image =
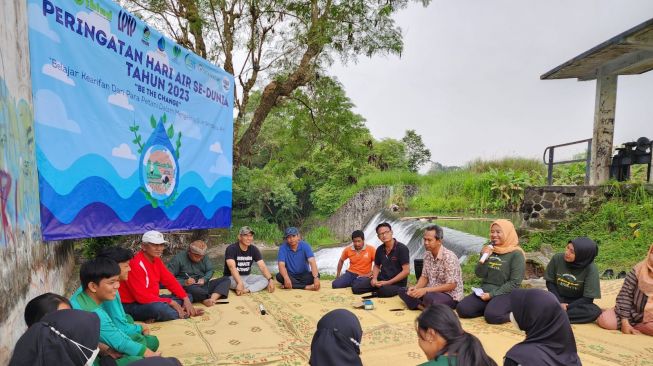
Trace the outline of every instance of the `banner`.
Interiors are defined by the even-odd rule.
[[[164,231],[186,229],[229,227],[231,223],[233,111],[233,76],[173,42],[109,0],[28,0],[30,54],[42,230],[44,240],[52,240],[137,233],[153,229]]]

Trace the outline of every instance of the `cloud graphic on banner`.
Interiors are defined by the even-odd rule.
[[[129,103],[129,99],[126,93],[122,92],[121,93],[117,93],[109,95],[108,100],[109,103],[120,107],[131,111],[134,111],[134,106]]]
[[[36,94],[34,103],[35,105],[35,121],[40,124],[80,134],[81,130],[77,122],[68,118],[65,105],[58,95],[51,91],[46,89],[40,89]]]
[[[70,78],[68,76],[65,72],[60,69],[54,67],[50,64],[44,64],[42,68],[42,73],[67,84],[73,86],[75,86],[75,82]]]
[[[210,146],[209,150],[218,154],[222,154],[223,152],[220,142],[216,142],[211,145]]]
[[[57,33],[50,29],[47,21],[45,17],[43,16],[41,8],[35,4],[30,4],[28,7],[28,11],[29,27],[34,30],[42,34],[57,43],[60,43],[60,39]]]
[[[183,137],[187,137],[195,139],[201,139],[201,132],[199,127],[193,121],[192,117],[185,112],[182,111],[176,114],[176,118],[174,123],[175,129],[181,132]]]
[[[117,147],[112,148],[112,155],[116,157],[132,160],[136,160],[136,157],[132,152],[130,148],[126,143],[122,143]]]
[[[221,176],[231,177],[232,173],[232,161],[226,159],[225,155],[221,154],[216,160],[215,164],[208,170],[212,173],[217,174]]]
[[[161,64],[166,64],[164,65],[170,66],[170,62],[168,57],[166,53],[158,51],[151,50],[146,53],[147,57],[153,59],[155,66],[158,61]],[[177,73],[173,70],[171,75],[173,76]]]
[[[97,13],[93,12],[88,13],[84,12],[77,12],[76,17],[87,23],[90,26],[95,26],[96,32],[101,29],[106,35],[106,39],[108,40],[115,36],[111,32],[111,26],[109,21]]]

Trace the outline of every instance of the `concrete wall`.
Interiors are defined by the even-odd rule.
[[[28,39],[27,9],[25,1],[8,0],[0,2],[0,365],[7,364],[14,345],[25,329],[23,317],[24,306],[31,298],[44,292],[55,292],[62,293],[74,263],[71,243],[42,243],[40,231],[38,181],[35,159],[35,147]]]
[[[379,186],[366,189],[359,192],[333,214],[324,224],[335,234],[338,239],[345,241],[350,240],[351,234],[354,230],[362,230],[371,218],[382,209],[390,207],[390,199],[395,191],[394,187],[388,186]],[[412,186],[403,186],[403,193],[406,198],[412,197],[417,191],[416,187]]]
[[[530,187],[525,190],[523,202],[520,208],[524,220],[522,225],[528,228],[547,228],[553,226],[557,222],[566,218],[569,213],[578,212],[588,207],[592,199],[600,199],[604,198],[605,187],[601,186],[546,186],[544,187]]]

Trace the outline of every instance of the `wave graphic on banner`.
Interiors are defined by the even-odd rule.
[[[122,221],[129,221],[142,207],[150,204],[139,190],[134,191],[130,197],[124,198],[120,197],[111,184],[98,177],[91,177],[81,181],[68,195],[60,195],[52,189],[50,185],[39,176],[39,182],[43,196],[41,202],[60,222],[68,224],[86,207],[94,203],[102,203],[111,208]],[[180,193],[179,198],[190,204],[200,208],[205,217],[212,217],[215,211],[214,207],[230,207],[232,200],[231,191],[224,191],[217,194],[212,201],[206,201],[201,193],[195,187],[191,187]],[[183,212],[183,207],[175,206],[161,208],[167,217],[174,220]],[[73,196],[76,200],[70,200]]]
[[[206,218],[197,206],[187,206],[176,220],[170,220],[165,214],[161,208],[154,208],[149,205],[142,208],[137,212],[133,219],[127,222],[120,220],[112,209],[103,203],[93,203],[80,211],[75,219],[67,224],[60,222],[45,206],[41,205],[41,212],[42,224],[48,234],[44,236],[44,240],[75,238],[88,234],[92,230],[93,236],[97,236],[97,231],[104,232],[108,235],[134,234],[134,227],[139,227],[146,230],[155,229],[164,231],[177,229],[181,227],[188,229],[195,229],[209,227],[229,227],[231,223],[231,207],[220,207],[211,218]],[[101,227],[97,226],[98,221],[102,223]]]

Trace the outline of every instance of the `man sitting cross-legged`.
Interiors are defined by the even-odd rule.
[[[288,227],[285,232],[285,241],[280,245],[277,261],[278,259],[279,272],[276,276],[277,281],[281,283],[285,289],[303,289],[317,291],[320,287],[319,274],[316,261],[310,245],[301,239],[298,229],[294,227]]]
[[[147,231],[142,238],[141,249],[130,262],[131,273],[126,281],[122,281],[119,291],[125,312],[131,315],[135,320],[142,321],[150,320],[165,321],[199,315],[204,312],[199,309],[194,309],[191,300],[185,291],[166,267],[160,258],[163,252],[164,246],[167,242],[159,231]],[[159,295],[160,284],[164,285],[173,295]]]
[[[239,230],[238,242],[232,244],[227,247],[225,251],[225,255],[224,278],[228,278],[230,282],[230,288],[235,290],[237,295],[241,295],[247,293],[260,291],[267,288],[269,292],[274,292],[275,286],[272,277],[264,261],[258,248],[252,244],[254,235],[254,231],[249,226],[244,226]],[[253,261],[256,262],[263,275],[250,274]]]
[[[356,230],[351,235],[352,241],[352,245],[345,247],[337,265],[336,278],[332,283],[332,289],[340,288],[353,287],[353,284],[371,278],[372,274],[372,266],[375,256],[376,249],[364,242],[364,233],[360,230]],[[340,274],[345,260],[349,259],[349,267],[342,276]]]
[[[188,250],[177,254],[168,264],[168,268],[187,293],[191,295],[192,299],[196,302],[200,301],[206,306],[211,306],[215,304],[218,299],[224,299],[228,297],[229,291],[229,282],[226,278],[211,279],[214,273],[214,267],[209,258],[206,256],[207,246],[204,241],[198,240],[190,244]]]
[[[128,335],[121,330],[101,306],[105,302],[114,300],[120,285],[119,279],[121,271],[120,266],[113,260],[103,257],[99,257],[88,261],[81,266],[80,271],[81,288],[77,290],[71,298],[71,304],[74,309],[83,310],[96,313],[100,320],[100,341],[104,343],[121,354],[116,363],[121,366],[126,365],[145,357],[159,356],[160,354],[148,348],[148,340],[141,335]]]

